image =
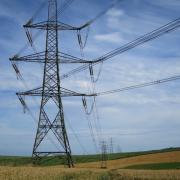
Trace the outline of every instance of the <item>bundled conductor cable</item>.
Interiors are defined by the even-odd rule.
[[[32,33],[30,32],[28,28],[25,28],[25,32],[29,42],[32,48],[33,44]]]
[[[94,105],[94,100],[89,111],[88,110],[87,102],[85,96],[82,96],[82,100],[83,106],[87,115],[90,115],[92,113]]]
[[[83,41],[81,31],[80,29],[78,30],[77,31],[78,42],[81,50],[82,52],[85,47],[87,43],[88,37],[89,36],[90,26],[87,26],[87,31],[85,36],[84,43]]]
[[[97,76],[95,79],[94,74],[93,63],[89,63],[89,71],[92,83],[96,83],[98,81],[102,71],[103,63],[104,62],[101,62],[98,73],[97,72]]]
[[[117,93],[130,90],[135,89],[143,88],[144,87],[151,86],[164,83],[177,80],[180,80],[180,75],[174,75],[176,76],[172,76],[167,78],[161,79],[154,81],[144,83],[135,85],[129,86],[123,88],[111,90],[102,92],[96,94],[96,96],[100,96],[104,95]]]
[[[147,42],[157,38],[167,33],[171,32],[180,27],[180,18],[179,18],[175,20],[168,23],[169,24],[164,25],[157,29],[152,31],[151,32],[144,35],[120,47],[115,49],[116,50],[111,51],[100,57],[94,60],[93,65],[95,65],[101,62],[107,61],[107,60],[112,58],[127,51],[132,49],[136,47],[146,43]],[[72,70],[68,73],[64,74],[61,76],[61,80],[62,80],[69,77],[74,74],[82,71],[88,69],[89,65],[85,64],[83,65],[78,67]]]
[[[23,78],[20,72],[20,71],[15,63],[12,63],[12,66],[15,71],[17,78],[17,79],[21,79],[22,81]]]
[[[30,110],[29,109],[25,101],[25,96],[24,99],[21,95],[17,94],[19,100],[23,107],[23,112],[26,113],[26,110]]]
[[[85,112],[87,115],[91,115],[91,113],[92,113],[94,108],[95,102],[94,97],[93,100],[92,104],[89,111],[88,108],[86,98],[85,96],[82,96],[82,100],[83,106],[85,110]]]

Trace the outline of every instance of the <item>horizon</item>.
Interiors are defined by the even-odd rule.
[[[166,151],[166,150],[170,150],[173,149],[173,151],[176,151],[176,149],[180,149],[180,147],[165,147],[167,148],[157,149],[152,149],[144,151],[132,151],[120,152],[116,152],[112,153],[108,152],[107,155],[115,154],[119,154],[134,153],[142,153],[146,152],[150,153],[152,152],[157,153],[161,152],[165,150],[166,153],[167,152],[172,152],[170,151]],[[72,154],[72,156],[91,156],[102,155],[101,153],[99,154]],[[17,155],[19,156],[5,155],[0,155],[0,157],[25,157],[32,158],[32,156],[28,155],[30,156]]]

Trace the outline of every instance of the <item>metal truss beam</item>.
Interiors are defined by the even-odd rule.
[[[43,95],[49,98],[57,97],[59,93],[58,92],[55,88],[56,87],[53,87],[50,89],[43,91],[43,87],[38,87],[40,88],[37,88],[23,92],[15,93],[19,96],[39,96],[41,97]],[[96,94],[88,94],[78,93],[74,91],[69,90],[61,87],[60,94],[61,97],[79,96],[96,96]]]
[[[41,63],[53,63],[54,60],[49,58],[46,62],[45,60],[45,56],[46,52],[41,52],[37,53],[24,56],[20,56],[16,55],[14,57],[10,58],[10,61],[15,62],[19,62],[17,61],[24,62]],[[73,56],[65,53],[59,52],[58,53],[58,63],[67,64],[77,64],[94,63],[93,61],[87,60]]]
[[[74,27],[70,25],[60,22],[55,23],[55,22],[51,20],[52,21],[45,21],[33,24],[32,25],[31,21],[27,23],[27,24],[22,27],[27,28],[33,29],[32,28],[44,30],[62,30],[60,31],[65,30],[72,30],[70,31],[76,30],[80,30],[87,27],[88,26],[90,25],[87,23],[79,27]]]

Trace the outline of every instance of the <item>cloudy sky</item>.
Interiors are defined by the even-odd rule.
[[[86,116],[82,105],[81,97],[63,98],[64,109],[65,113],[65,120],[73,154],[91,153],[95,153],[96,149],[91,137],[88,122],[88,118],[93,127],[95,139],[97,144],[99,143],[99,136],[106,140],[109,144],[109,139],[113,137],[114,150],[131,151],[135,151],[155,149],[180,146],[180,110],[180,96],[179,92],[180,86],[180,80],[163,84],[100,97],[96,99],[99,122],[97,124],[95,109],[89,118]],[[40,99],[32,99],[27,97],[26,100],[34,115],[36,120],[33,120],[31,116],[23,113],[23,109],[15,94],[17,92],[35,88],[41,85],[42,81],[42,66],[35,64],[22,63],[18,64],[20,70],[26,82],[26,85],[17,79],[14,71],[8,59],[18,52],[22,55],[33,53],[32,49],[28,47],[22,51],[21,50],[27,42],[26,36],[22,25],[26,23],[34,14],[41,5],[44,0],[38,0],[34,1],[28,0],[0,0],[0,20],[1,24],[0,33],[0,131],[0,154],[5,155],[31,155],[32,148],[36,132]],[[93,59],[100,56],[133,40],[140,36],[149,32],[171,21],[180,17],[179,9],[180,5],[179,0],[123,0],[90,26],[89,36],[84,52],[83,58],[89,59]],[[168,77],[175,75],[180,74],[180,45],[179,28],[177,30],[158,38],[115,57],[103,63],[101,74],[95,86],[97,92],[109,90]],[[112,1],[104,0],[74,0],[70,7],[60,14],[59,21],[72,25],[81,25],[94,17],[100,12],[109,6]],[[80,92],[90,92],[91,86],[88,69],[67,79],[61,81],[62,86],[69,89]],[[82,56],[78,46],[76,32],[59,32],[59,45],[61,51],[80,57]],[[36,47],[38,51],[42,51],[45,47],[45,33],[42,32],[35,42]],[[34,22],[47,19],[47,8],[46,5],[34,20]],[[67,72],[75,67],[74,65],[61,65],[61,74]],[[94,70],[96,77],[101,67],[99,64]],[[93,99],[88,99],[89,110]],[[61,9],[63,1],[58,0],[58,4]],[[84,38],[86,35],[86,29],[82,33]],[[37,31],[33,31],[33,36]]]

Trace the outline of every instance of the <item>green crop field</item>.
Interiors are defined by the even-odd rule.
[[[73,156],[75,164],[75,168],[66,168],[62,166],[63,162],[63,158],[56,157],[53,159],[50,157],[47,158],[38,165],[33,165],[31,157],[20,157],[0,156],[0,180],[42,180],[67,180],[71,179],[76,180],[85,180],[83,179],[92,180],[105,180],[138,179],[148,179],[152,180],[157,179],[180,179],[180,148],[170,148],[166,149],[152,151],[136,152],[108,154],[109,159],[107,162],[107,169],[100,169],[100,155],[77,155]]]
[[[157,153],[168,152],[176,151],[180,150],[180,148],[166,148],[168,149],[157,150],[138,152],[126,152],[120,153],[108,154],[108,160],[113,160],[125,158],[137,156],[151,154]],[[5,156],[0,156],[0,165],[3,166],[21,166],[28,165],[32,164],[32,160],[31,157]],[[101,160],[101,155],[74,155],[73,158],[75,164],[77,163],[81,163],[96,162]],[[64,158],[62,157],[56,157],[54,158],[48,157],[39,164],[39,165],[44,166],[49,166],[60,165],[64,164]]]

